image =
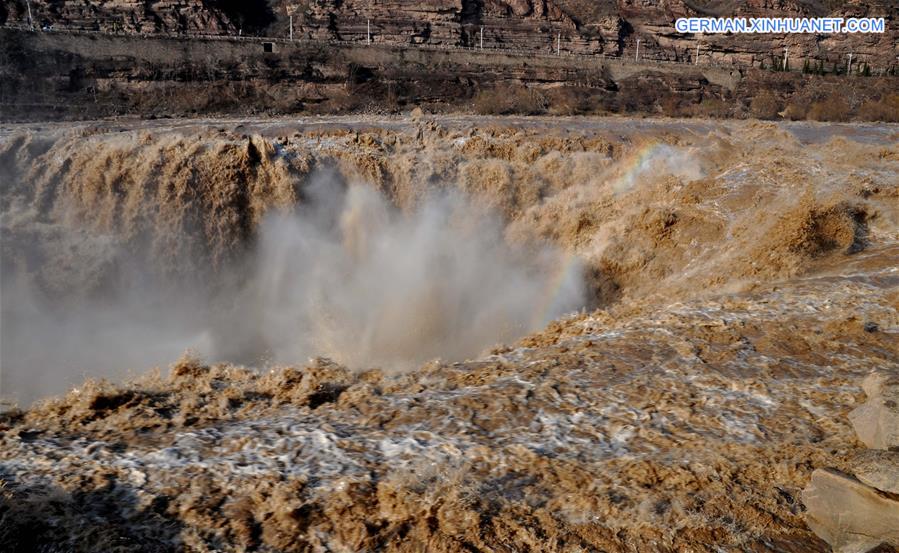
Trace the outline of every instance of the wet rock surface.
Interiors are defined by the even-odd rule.
[[[806,507],[809,526],[838,552],[872,551],[883,545],[899,546],[899,451],[889,451],[892,430],[890,425],[894,416],[890,411],[899,382],[894,368],[873,372],[864,379],[862,386],[868,398],[867,402],[848,414],[859,439],[871,448],[855,454],[850,463],[854,477],[831,469],[818,469],[812,475],[811,482],[803,492],[803,502]]]
[[[899,452],[893,451],[867,450],[859,453],[853,460],[852,472],[861,482],[884,492],[899,495]]]
[[[864,485],[854,478],[832,470],[824,469],[813,472],[809,487],[803,493],[803,502],[809,510],[808,516],[809,526],[832,546],[835,552],[843,553],[872,551],[882,545],[899,545],[899,501],[883,496],[874,488]]]
[[[869,401],[850,412],[850,419],[859,438],[870,448],[877,449],[890,449],[899,448],[899,375],[887,373],[875,373],[865,379],[863,386]]]

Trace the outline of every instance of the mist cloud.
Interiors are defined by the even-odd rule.
[[[374,188],[360,185],[346,187],[322,176],[306,187],[304,204],[291,213],[271,214],[262,223],[251,248],[239,259],[208,274],[159,275],[152,260],[131,253],[112,236],[84,236],[74,229],[33,232],[37,220],[5,214],[2,293],[2,342],[0,348],[5,392],[25,400],[62,390],[88,376],[119,377],[169,363],[190,347],[210,360],[259,365],[271,362],[293,364],[321,354],[356,369],[379,367],[387,371],[409,370],[432,358],[459,360],[476,356],[492,345],[513,340],[584,304],[581,264],[550,247],[513,248],[503,238],[503,222],[457,194],[433,194],[408,213],[399,211]],[[68,266],[61,288],[47,293],[47,275],[56,274]],[[80,293],[85,266],[89,268],[93,292]],[[103,245],[95,248],[72,245],[73,237]],[[58,248],[79,254],[59,261]],[[28,271],[22,268],[24,258],[32,260]]]

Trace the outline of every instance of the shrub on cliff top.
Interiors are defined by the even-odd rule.
[[[899,122],[899,93],[895,93],[878,99],[870,99],[861,105],[858,111],[858,118],[862,120],[869,121]]]
[[[750,115],[758,119],[767,120],[778,119],[781,106],[779,99],[772,93],[768,91],[764,91],[753,98],[750,105]]]
[[[474,96],[474,108],[476,113],[484,115],[506,115],[510,114],[535,115],[545,113],[547,108],[547,101],[545,96],[539,91],[520,84],[500,84],[488,89],[482,89]]]
[[[808,119],[817,121],[838,122],[849,120],[851,110],[847,100],[843,96],[832,95],[811,104],[806,115]]]

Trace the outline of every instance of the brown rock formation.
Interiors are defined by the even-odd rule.
[[[899,495],[899,452],[875,450],[865,450],[856,456],[852,464],[852,473],[863,483],[882,491]]]
[[[883,544],[899,545],[899,501],[880,494],[874,489],[845,474],[829,469],[821,469],[814,471],[810,484],[803,493],[803,501],[808,509],[807,518],[809,527],[832,546],[835,553],[856,553],[869,551]]]
[[[864,380],[863,387],[868,397],[868,401],[851,412],[849,416],[854,428],[860,439],[867,447],[875,449],[890,449],[899,448],[899,376],[889,375],[882,373],[875,373]]]
[[[145,33],[172,32],[198,32],[214,34],[232,34],[238,30],[225,12],[212,6],[207,0],[171,0],[144,2],[124,0],[89,2],[64,0],[55,2],[31,2],[32,21],[35,27],[54,27],[112,32]],[[7,23],[28,23],[28,11],[24,1],[7,2]]]
[[[845,65],[849,53],[876,71],[894,65],[898,54],[895,22],[899,17],[899,6],[886,0],[853,1],[844,3],[790,0],[772,2],[764,0],[705,1],[695,0],[607,0],[599,2],[583,0],[446,0],[374,2],[370,0],[257,0],[249,2],[202,0],[173,0],[144,3],[122,0],[91,2],[37,0],[31,3],[35,21],[63,27],[86,27],[103,31],[154,32],[195,32],[215,34],[255,34],[287,38],[292,15],[295,37],[362,42],[371,41],[404,44],[426,44],[479,47],[483,36],[484,47],[551,52],[559,45],[563,52],[634,57],[638,39],[642,58],[661,60],[693,60],[698,44],[702,61],[767,67],[782,59],[787,46],[795,68],[805,61]],[[674,32],[674,19],[685,16],[796,17],[887,17],[886,34],[837,34],[691,35]],[[28,17],[21,0],[6,1],[0,19],[21,23]]]
[[[899,413],[896,408],[899,397],[899,381],[895,374],[879,370],[866,377],[862,385],[868,397],[868,401],[850,413],[849,417],[860,440],[872,449],[860,452],[849,462],[855,478],[834,469],[818,469],[812,474],[811,481],[803,492],[803,502],[807,509],[806,517],[810,528],[831,545],[836,553],[861,553],[870,551],[884,544],[899,546],[899,452],[882,451],[887,448],[899,446],[896,430],[899,423]]]
[[[652,66],[568,57],[490,54],[473,51],[430,49],[403,49],[388,44],[335,46],[327,43],[278,42],[275,52],[267,52],[258,40],[190,39],[58,33],[35,33],[0,29],[0,70],[11,77],[0,81],[0,118],[6,120],[27,117],[90,117],[137,112],[144,116],[193,113],[338,112],[353,109],[391,109],[403,104],[466,105],[477,91],[505,82],[548,89],[566,84],[576,96],[606,105],[609,109],[652,110],[660,95],[673,94],[686,101],[698,102],[705,98],[724,98],[740,81],[739,71],[712,67]]]

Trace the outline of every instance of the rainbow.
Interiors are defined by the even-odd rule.
[[[548,281],[540,300],[535,307],[531,319],[531,328],[541,328],[560,314],[557,310],[566,306],[559,304],[564,296],[563,292],[580,279],[582,267],[579,256],[566,252],[563,258],[551,275]]]
[[[554,318],[560,314],[559,310],[567,307],[559,303],[564,300],[563,292],[580,279],[582,267],[580,258],[574,254],[566,252],[563,259],[552,273],[543,293],[533,312],[531,323],[531,328],[542,328]],[[620,161],[615,175],[610,184],[616,193],[622,193],[631,189],[639,176],[649,170],[656,160],[666,157],[670,151],[671,147],[663,143],[650,141],[643,144]]]
[[[651,164],[659,155],[663,154],[665,150],[671,147],[658,142],[647,142],[635,150],[619,162],[619,167],[616,178],[612,182],[612,188],[616,193],[620,193],[628,191],[632,188],[638,176],[648,170]]]

